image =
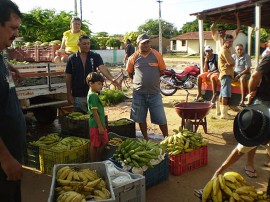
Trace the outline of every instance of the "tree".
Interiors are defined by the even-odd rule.
[[[131,33],[126,33],[128,34],[124,35],[124,43],[128,38],[130,40],[132,45],[135,46],[136,46],[137,42],[136,44],[136,40],[139,34],[137,33],[139,32],[129,32]]]
[[[38,9],[34,9],[28,13],[23,14],[22,24],[20,30],[20,34],[25,40],[30,42],[37,41],[48,42],[54,40],[61,40],[64,32],[70,29],[70,21],[73,16],[71,12],[66,12],[62,11],[58,14],[53,8],[53,10],[37,8]],[[89,22],[83,20],[81,29],[85,31],[89,36],[91,32],[88,26]]]
[[[106,46],[109,47],[120,47],[121,43],[121,41],[113,37],[109,37],[109,38],[106,42]]]
[[[150,35],[159,35],[159,20],[155,20],[151,19],[144,24],[139,26],[138,28],[138,32],[141,33],[146,33]],[[174,27],[172,23],[167,22],[163,20],[161,20],[162,30],[162,34],[164,37],[169,38],[173,37],[179,34],[179,33],[175,27]]]

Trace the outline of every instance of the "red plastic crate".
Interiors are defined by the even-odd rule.
[[[191,171],[202,166],[207,165],[208,161],[208,147],[206,146],[204,146],[200,148],[188,153],[176,155],[170,155],[169,158],[169,170],[172,175],[180,175],[187,172]]]

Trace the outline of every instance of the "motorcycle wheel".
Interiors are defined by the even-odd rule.
[[[160,90],[162,94],[166,96],[170,96],[176,93],[177,89],[168,83],[172,82],[171,76],[164,75],[166,76],[162,76],[160,79]]]

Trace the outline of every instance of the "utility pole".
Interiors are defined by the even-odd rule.
[[[77,0],[74,0],[74,15],[77,16]]]
[[[161,0],[157,0],[157,1],[159,4],[159,51],[162,55],[162,32],[161,17],[161,5],[162,1]]]

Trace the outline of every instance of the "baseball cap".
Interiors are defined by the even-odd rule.
[[[138,36],[137,39],[137,44],[142,43],[143,43],[150,40],[150,37],[146,34],[142,34]]]
[[[204,50],[205,51],[213,50],[211,46],[209,45],[207,45]]]

